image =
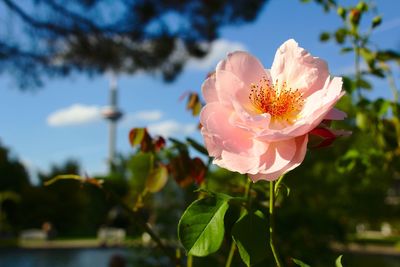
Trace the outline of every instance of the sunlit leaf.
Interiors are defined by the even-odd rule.
[[[342,262],[341,264],[342,256],[344,255],[340,255],[336,260],[335,263],[335,267],[343,267]]]
[[[147,153],[139,152],[131,158],[129,163],[129,167],[132,173],[132,177],[131,182],[132,186],[134,186],[136,190],[143,190],[145,187],[146,180],[149,176],[152,171],[153,167],[154,155],[151,153]]]
[[[343,7],[339,6],[337,9],[337,14],[343,19],[345,19],[347,11],[346,13],[346,11]]]
[[[365,130],[368,128],[369,122],[368,115],[362,112],[357,112],[356,117],[356,124],[360,129]]]
[[[363,12],[368,11],[369,6],[363,1],[361,1],[357,4],[356,9]]]
[[[168,171],[166,167],[164,166],[160,166],[152,171],[149,175],[146,180],[146,188],[148,191],[153,193],[158,192],[165,186],[168,180]]]
[[[186,107],[187,109],[192,111],[192,115],[195,116],[197,116],[200,112],[202,105],[199,98],[198,94],[195,92],[191,92],[188,97],[187,105]]]
[[[382,18],[381,16],[377,16],[373,18],[372,23],[372,28],[374,28],[378,26],[382,23]]]
[[[144,137],[145,133],[145,128],[134,128],[130,131],[129,135],[129,139],[131,146],[135,146],[141,144],[142,141]]]
[[[294,263],[301,267],[311,267],[311,266],[305,263],[300,260],[296,259],[292,258],[294,259],[292,259]]]
[[[178,235],[181,242],[188,254],[201,257],[206,256],[217,251],[221,246],[224,236],[225,229],[224,228],[224,217],[228,207],[228,200],[223,198],[218,198],[213,196],[194,201],[186,210],[179,221],[178,230]]]

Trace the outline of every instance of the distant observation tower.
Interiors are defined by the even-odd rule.
[[[102,114],[105,119],[109,121],[109,146],[108,159],[107,159],[109,167],[109,172],[113,171],[112,170],[113,164],[115,162],[116,146],[116,130],[117,122],[122,118],[123,114],[121,110],[119,110],[117,103],[117,80],[115,74],[111,74],[110,77],[109,106],[107,106],[102,110]]]

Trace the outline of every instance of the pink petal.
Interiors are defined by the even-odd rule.
[[[202,90],[202,94],[207,104],[208,103],[215,102],[219,101],[216,89],[216,76],[215,74],[211,74],[203,83],[201,89]]]
[[[200,114],[200,120],[208,135],[207,138],[211,138],[213,142],[219,144],[222,150],[227,150],[234,153],[245,153],[253,148],[253,143],[251,133],[240,128],[235,127],[230,124],[228,119],[232,112],[230,108],[223,105],[218,102],[212,102],[214,103],[207,104],[202,110]]]
[[[280,83],[286,82],[288,86],[294,89],[298,89],[307,96],[322,88],[328,76],[329,76],[328,67],[325,61],[316,57],[314,57],[304,49],[298,46],[298,43],[291,39],[280,46],[276,53],[271,69],[271,75],[274,81],[278,79]]]
[[[244,85],[242,81],[232,73],[224,70],[217,70],[215,75],[216,77],[216,84],[215,84],[217,92],[218,98],[220,101],[222,103],[229,106],[232,105],[232,101],[235,97],[235,94],[240,90],[244,90]]]
[[[212,135],[208,133],[208,131],[203,127],[202,126],[201,133],[204,139],[205,146],[209,154],[209,156],[214,157],[220,157],[222,152],[222,143],[220,140],[216,139],[214,139]]]
[[[346,118],[347,116],[348,115],[344,112],[335,108],[333,108],[328,112],[324,118],[324,120],[342,120]]]
[[[239,51],[228,54],[227,59],[223,60],[217,66],[216,70],[223,70],[231,72],[243,82],[245,87],[250,88],[251,83],[256,83],[265,76],[264,67],[258,59],[246,52]]]
[[[274,142],[270,143],[268,150],[261,159],[262,164],[263,165],[259,167],[263,169],[268,169],[269,172],[274,172],[278,171],[286,166],[292,159],[295,154],[295,149],[296,145],[294,139],[289,139],[282,141]]]
[[[229,169],[229,170],[238,172],[242,174],[246,174],[253,171],[251,170],[257,167],[259,163],[259,159],[258,157],[254,157],[244,156],[226,151],[222,151],[222,154],[220,159],[214,159],[213,163],[223,168]]]
[[[251,179],[255,182],[259,180],[269,180],[267,181],[277,180],[279,177],[300,165],[303,161],[307,150],[308,135],[303,136],[297,137],[293,140],[295,140],[295,147],[291,148],[296,151],[290,162],[280,169],[276,170],[272,169],[266,169],[262,170],[258,173],[249,175]]]

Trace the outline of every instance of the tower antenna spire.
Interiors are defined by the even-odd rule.
[[[118,83],[116,74],[112,72],[109,77],[110,77],[109,88],[109,105],[103,109],[102,114],[105,119],[109,121],[109,146],[108,157],[107,161],[109,166],[109,172],[113,171],[114,162],[115,164],[116,144],[116,132],[117,122],[121,119],[123,115],[122,111],[118,107]]]

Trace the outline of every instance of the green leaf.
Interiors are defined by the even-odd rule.
[[[351,94],[355,89],[355,86],[353,80],[345,76],[343,76],[343,87],[345,90],[347,92]]]
[[[372,21],[372,28],[374,28],[378,26],[382,23],[382,17],[380,16],[375,16]]]
[[[319,38],[321,42],[325,42],[329,40],[330,38],[330,33],[326,32],[322,32],[319,37]]]
[[[390,107],[391,103],[391,101],[380,98],[373,102],[373,107],[375,112],[380,116],[381,116],[385,115],[388,111]]]
[[[369,124],[370,124],[369,120],[368,115],[362,112],[357,112],[356,115],[356,124],[360,129],[365,130],[367,129]]]
[[[154,157],[152,153],[145,153],[142,152],[138,153],[132,157],[129,163],[129,169],[131,170],[132,174],[132,179],[130,179],[132,186],[137,190],[143,190],[145,187],[145,182],[150,173],[151,173],[153,166]]]
[[[335,37],[336,41],[340,44],[343,44],[345,41],[345,39],[348,33],[346,29],[344,28],[339,28],[335,33]]]
[[[353,51],[353,48],[351,47],[345,47],[340,50],[340,51],[342,54],[347,53]]]
[[[374,68],[370,70],[370,73],[375,76],[381,78],[385,78],[385,75],[382,69]]]
[[[168,171],[166,167],[165,166],[161,166],[154,170],[153,170],[147,178],[146,183],[146,188],[148,191],[153,193],[158,192],[165,186],[168,180]]]
[[[370,50],[366,48],[361,48],[360,50],[360,54],[364,59],[368,65],[370,69],[373,69],[375,64],[376,55]]]
[[[363,1],[361,1],[357,4],[356,8],[361,11],[363,12],[368,11],[368,7],[369,8],[367,4]]]
[[[188,254],[201,257],[206,256],[217,251],[221,246],[224,236],[224,217],[229,205],[228,204],[228,199],[211,196],[195,201],[186,209],[181,218],[178,225],[178,236],[183,246],[186,250]]]
[[[342,256],[344,255],[340,255],[336,260],[335,263],[335,267],[343,267],[342,263],[341,262]]]
[[[278,187],[276,192],[278,196],[279,192],[280,194],[281,189],[283,189],[287,192],[286,193],[287,198],[290,194],[291,189],[285,184],[284,183],[280,183]]]
[[[254,213],[247,213],[238,220],[233,227],[232,231],[232,235],[234,240],[237,245],[240,255],[243,261],[247,266],[251,266],[259,262],[267,257],[267,251],[269,251],[269,241],[268,237],[269,233],[268,224],[265,218],[264,219],[261,212],[256,212]]]
[[[345,19],[347,11],[342,7],[340,5],[337,9],[337,14],[343,19]]]
[[[300,260],[296,259],[292,258],[294,259],[292,259],[294,263],[301,267],[312,267],[310,265],[306,264]]]
[[[196,150],[201,153],[207,156],[209,155],[207,149],[202,145],[195,140],[191,138],[188,138],[186,139],[189,144],[190,145]]]
[[[129,140],[131,144],[131,146],[135,146],[140,144],[142,141],[145,135],[145,128],[134,128],[130,131],[129,136]]]
[[[372,85],[367,81],[363,79],[359,79],[358,82],[358,86],[365,89],[369,89],[368,90],[372,89]]]
[[[199,189],[195,190],[195,192],[200,192],[205,193],[211,196],[228,201],[230,205],[233,204],[239,204],[241,207],[243,203],[247,201],[247,198],[243,197],[237,197],[222,193],[215,192],[202,188]]]
[[[400,64],[400,53],[397,52],[393,50],[385,50],[383,51],[378,51],[376,55],[376,59],[380,61],[388,61],[393,60],[397,61],[398,64]]]

